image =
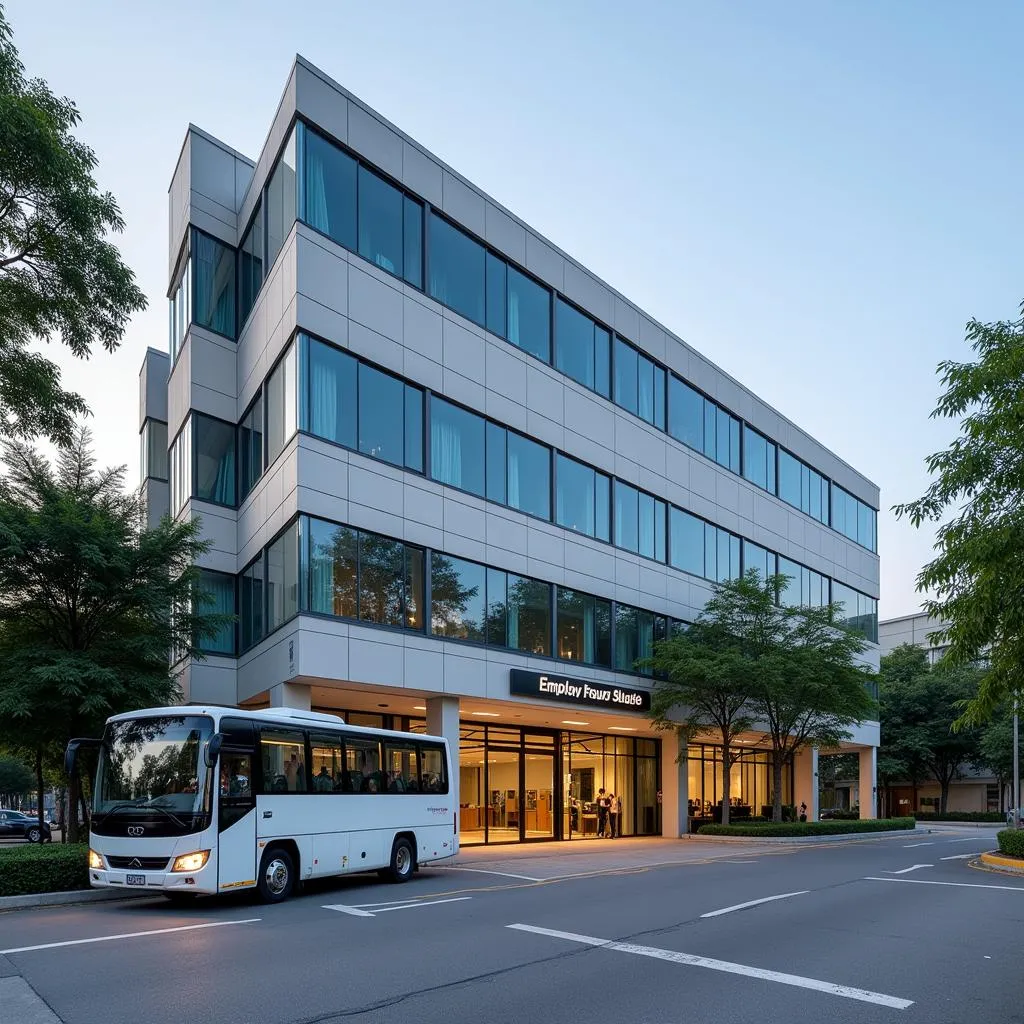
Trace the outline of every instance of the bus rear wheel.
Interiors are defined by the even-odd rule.
[[[265,852],[262,859],[257,883],[260,896],[265,902],[272,903],[282,902],[290,896],[294,888],[294,868],[291,856],[283,847],[272,847]]]
[[[396,883],[404,883],[412,877],[415,869],[415,856],[413,847],[408,838],[400,837],[394,841],[390,864],[385,873],[389,880]]]

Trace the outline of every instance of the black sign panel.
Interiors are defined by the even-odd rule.
[[[576,679],[553,673],[539,673],[517,669],[510,669],[510,692],[515,695],[564,702],[589,707],[618,711],[649,711],[651,706],[651,696],[649,691],[605,683]]]

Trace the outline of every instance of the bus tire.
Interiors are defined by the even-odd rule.
[[[277,846],[267,849],[261,860],[257,883],[258,890],[262,901],[269,903],[277,903],[285,900],[293,893],[295,882],[294,864],[290,855],[283,847]]]
[[[403,883],[408,881],[413,875],[415,868],[415,855],[413,846],[407,837],[398,837],[394,841],[389,868],[387,870],[387,878],[394,883]]]

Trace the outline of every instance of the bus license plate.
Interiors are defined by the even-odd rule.
[[[127,885],[132,886],[132,885],[139,886],[145,886],[146,883],[144,874],[127,874],[126,879]]]

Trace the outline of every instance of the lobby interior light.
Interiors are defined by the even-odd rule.
[[[495,718],[500,717],[500,713],[485,711],[474,711],[470,713],[475,716],[486,717],[491,717]]]
[[[562,720],[562,724],[572,725],[577,726],[586,726],[590,724],[590,723],[586,721],[570,720]]]
[[[609,726],[610,731],[620,731],[633,732],[638,731],[633,727],[629,727]]]
[[[425,711],[427,706],[423,705],[417,705],[412,707],[414,708],[412,709],[419,711]]]

